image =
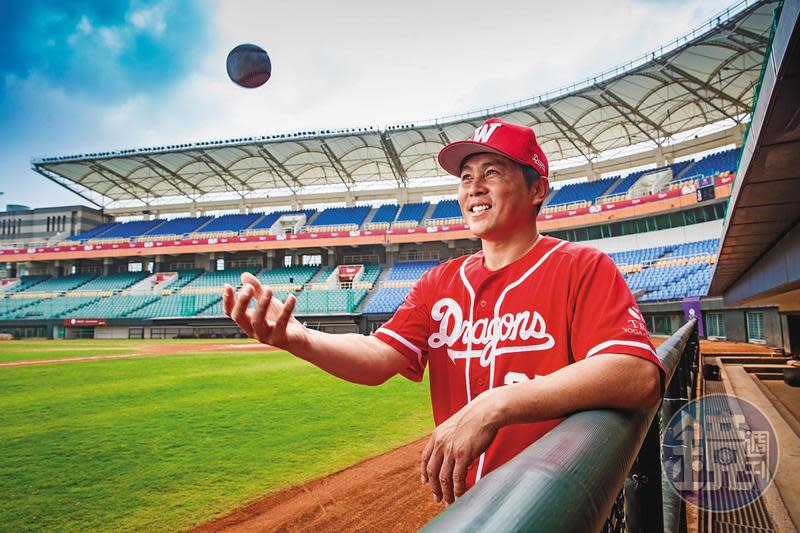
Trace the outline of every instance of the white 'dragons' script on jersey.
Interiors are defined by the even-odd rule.
[[[450,298],[442,298],[431,309],[431,318],[439,324],[439,330],[431,334],[428,339],[429,346],[434,349],[447,345],[447,353],[453,362],[458,359],[480,358],[481,365],[485,367],[490,365],[495,357],[503,354],[546,350],[552,348],[555,343],[553,337],[547,332],[544,318],[537,312],[524,311],[513,314],[507,313],[489,319],[483,318],[475,321],[465,320],[463,310],[458,302]],[[497,348],[500,341],[532,341],[528,343]],[[461,350],[452,349],[455,344],[462,344],[473,349]]]

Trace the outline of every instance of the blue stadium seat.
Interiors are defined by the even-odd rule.
[[[195,233],[199,234],[220,233],[237,233],[246,229],[258,219],[262,217],[262,213],[253,213],[249,214],[233,214],[223,215],[215,218],[206,224],[198,228]]]
[[[429,220],[448,219],[461,218],[462,214],[457,200],[454,199],[450,200],[444,200],[439,202],[436,206]]]
[[[129,239],[133,237],[137,237],[163,223],[165,221],[159,220],[150,220],[148,221],[133,221],[117,224],[106,231],[93,237],[92,240],[121,239]]]
[[[713,176],[723,172],[728,172],[735,173],[737,168],[741,151],[740,149],[731,149],[706,156],[698,161],[687,171],[687,175]]]
[[[203,224],[209,221],[212,218],[209,216],[203,216],[199,217],[182,217],[164,221],[158,226],[144,233],[143,237],[153,236],[174,235],[183,235],[191,233]]]
[[[371,206],[358,206],[354,207],[340,207],[324,209],[309,226],[315,228],[331,226],[351,226],[360,227],[371,210]]]
[[[563,205],[567,205],[582,202],[593,204],[596,198],[605,194],[616,179],[612,177],[588,182],[584,182],[566,185],[557,190],[550,198],[545,207]]]
[[[390,224],[394,221],[400,206],[393,204],[386,204],[380,206],[371,220],[369,224]]]
[[[401,262],[394,265],[390,271],[387,279],[390,281],[409,281],[419,280],[424,273],[438,264],[438,261],[429,261],[417,261]]]
[[[408,203],[402,206],[398,214],[394,224],[401,227],[410,227],[418,225],[422,220],[430,204],[429,202],[421,202],[419,203]]]
[[[380,288],[372,298],[364,310],[364,314],[375,313],[394,313],[402,303],[406,296],[410,291],[412,287],[399,287],[397,288]]]
[[[67,237],[65,241],[74,241],[79,242],[83,241],[99,236],[104,233],[104,232],[119,224],[116,222],[107,222],[95,227],[95,228],[86,231],[74,236]]]

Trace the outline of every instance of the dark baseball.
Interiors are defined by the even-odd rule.
[[[260,86],[267,82],[271,75],[271,61],[267,52],[258,46],[253,44],[241,44],[232,49],[228,55],[226,65],[228,74],[231,80],[240,86],[247,88],[255,88]]]

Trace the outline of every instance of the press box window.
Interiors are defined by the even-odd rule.
[[[726,337],[724,317],[722,313],[705,313],[706,327],[706,335],[708,338],[725,339]]]
[[[751,342],[765,345],[766,341],[764,334],[764,317],[762,312],[746,312],[746,322],[748,342]]]

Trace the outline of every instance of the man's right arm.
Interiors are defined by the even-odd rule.
[[[408,361],[400,352],[375,337],[356,334],[329,334],[306,328],[291,315],[297,299],[291,294],[285,303],[273,298],[271,289],[265,287],[251,274],[243,274],[243,286],[237,298],[232,287],[226,286],[223,292],[223,306],[225,311],[247,335],[262,343],[286,350],[339,378],[359,384],[376,385],[384,382],[408,366]],[[249,303],[254,297],[257,303],[255,310],[248,310]]]

